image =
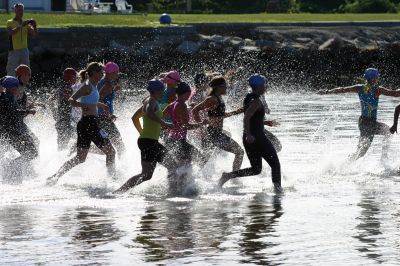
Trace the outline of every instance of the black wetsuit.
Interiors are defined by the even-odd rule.
[[[27,130],[27,127],[23,121],[24,117],[28,114],[28,110],[21,108],[17,101],[13,95],[8,93],[0,93],[0,137],[6,141],[10,145],[19,152],[24,159],[31,160],[38,156],[38,152],[36,146],[32,137],[29,130]]]
[[[72,95],[72,89],[69,85],[65,85],[64,87],[60,89],[57,93],[57,105],[56,118],[56,122],[55,126],[57,131],[57,140],[59,149],[65,149],[74,132],[74,128],[71,124],[71,117],[72,107],[68,101],[66,95]]]
[[[230,173],[232,178],[239,177],[257,175],[261,173],[262,167],[262,158],[264,158],[270,166],[272,171],[272,179],[273,183],[281,184],[281,172],[279,159],[277,153],[275,149],[264,133],[264,123],[265,109],[262,105],[253,115],[250,119],[250,133],[254,136],[255,140],[253,143],[247,143],[245,134],[243,134],[243,144],[247,155],[250,162],[251,166],[250,168],[241,169]],[[245,112],[252,101],[259,98],[259,95],[253,93],[249,93],[246,97],[244,101],[244,106]]]

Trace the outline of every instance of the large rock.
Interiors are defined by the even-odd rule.
[[[259,47],[269,47],[273,48],[277,47],[277,42],[269,40],[256,40],[255,45]]]
[[[231,45],[234,47],[238,47],[243,46],[245,42],[242,38],[238,37],[233,37],[230,41]]]
[[[320,45],[318,49],[321,51],[326,51],[326,50],[330,51],[339,50],[343,48],[351,48],[355,46],[354,44],[350,42],[340,38],[335,37],[337,38],[332,38],[328,40],[321,45]]]
[[[183,41],[176,49],[177,51],[183,54],[193,55],[194,54],[198,52],[201,46],[202,45],[198,42],[186,41]]]
[[[356,48],[362,50],[375,50],[379,48],[377,42],[373,40],[361,37],[360,38],[356,38],[354,41]]]

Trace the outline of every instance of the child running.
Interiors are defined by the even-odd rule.
[[[134,116],[136,118],[143,114],[143,128],[139,127],[138,130],[140,134],[138,141],[138,146],[141,151],[141,157],[142,173],[132,177],[116,191],[113,193],[123,193],[140,184],[151,179],[156,168],[157,162],[165,166],[169,169],[172,167],[167,160],[165,156],[167,152],[166,148],[158,141],[160,137],[161,127],[168,128],[172,128],[173,124],[162,121],[163,114],[158,102],[163,96],[164,90],[165,88],[163,82],[159,80],[153,79],[148,82],[147,89],[151,95],[143,101],[142,112],[137,110]]]
[[[120,133],[114,122],[116,120],[116,116],[114,114],[114,101],[116,94],[120,91],[121,87],[118,81],[119,67],[116,63],[112,62],[108,62],[105,66],[105,75],[103,79],[99,83],[97,86],[100,94],[100,101],[104,103],[108,106],[108,112],[104,112],[103,109],[99,109],[100,125],[102,128],[108,132],[110,141],[116,148],[120,157],[125,151],[125,147]]]
[[[98,107],[108,110],[108,106],[100,102],[99,101],[99,93],[97,89],[97,84],[103,76],[103,66],[99,63],[93,62],[88,64],[87,68],[79,73],[81,81],[85,81],[85,85],[70,97],[69,101],[71,105],[82,108],[82,117],[77,126],[77,133],[78,137],[77,146],[77,152],[76,156],[69,160],[52,176],[48,178],[48,184],[55,184],[61,176],[77,165],[85,162],[91,143],[94,142],[96,146],[106,154],[106,164],[110,175],[113,174],[115,170],[115,151],[108,138],[107,137],[107,132],[100,128],[98,116]]]
[[[356,152],[350,156],[350,158],[356,160],[364,156],[368,150],[372,142],[375,135],[383,135],[384,137],[382,151],[382,158],[387,158],[388,146],[389,145],[388,141],[390,134],[390,130],[389,126],[383,123],[377,122],[377,114],[379,99],[380,95],[395,97],[400,97],[400,90],[389,90],[383,87],[379,86],[378,82],[379,80],[379,71],[374,68],[368,68],[364,73],[365,84],[359,84],[347,87],[339,87],[331,90],[321,91],[318,94],[357,93],[359,97],[361,108],[361,115],[359,118],[358,126],[360,131],[359,141]]]
[[[209,124],[207,128],[207,136],[204,141],[207,147],[206,149],[208,153],[215,147],[234,154],[235,156],[233,163],[233,170],[239,170],[242,164],[244,152],[243,151],[239,144],[229,137],[223,132],[223,122],[225,118],[242,113],[243,109],[241,108],[232,112],[226,113],[225,109],[226,109],[222,96],[226,94],[227,89],[227,85],[224,77],[220,76],[216,76],[210,81],[209,85],[212,89],[207,98],[192,109],[193,118],[198,122],[201,122],[200,111],[207,110],[208,114]],[[208,159],[210,156],[206,156]]]
[[[272,180],[274,187],[277,192],[281,192],[281,171],[279,159],[276,150],[270,141],[266,136],[264,132],[264,127],[265,123],[264,119],[265,115],[265,108],[260,98],[267,91],[267,80],[263,75],[255,74],[248,79],[252,92],[246,95],[243,103],[245,112],[244,119],[243,144],[245,148],[247,156],[252,167],[235,171],[228,173],[224,173],[219,181],[219,186],[221,187],[229,180],[233,178],[256,175],[260,174],[262,169],[262,159],[264,158],[270,166],[272,171]]]

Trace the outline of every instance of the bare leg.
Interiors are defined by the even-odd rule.
[[[47,179],[47,183],[50,185],[54,185],[58,180],[61,177],[66,173],[77,165],[82,163],[86,160],[89,149],[85,149],[77,147],[77,155],[63,164],[63,166],[52,176]]]
[[[157,162],[151,162],[141,160],[142,167],[142,171],[141,173],[137,175],[132,177],[127,181],[118,189],[113,193],[123,193],[136,186],[142,183],[143,182],[151,179],[153,174],[156,167]]]
[[[116,153],[114,148],[109,141],[106,145],[101,148],[102,152],[104,152],[106,155],[106,164],[108,171],[108,172],[110,175],[114,175],[115,173],[115,155]]]
[[[233,171],[236,171],[240,169],[243,161],[244,153],[243,149],[241,148],[239,144],[232,139],[229,144],[222,148],[226,151],[229,152],[234,153],[235,157],[233,163]]]

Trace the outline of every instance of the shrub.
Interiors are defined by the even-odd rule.
[[[343,7],[344,12],[355,13],[395,13],[397,12],[396,5],[392,2],[389,0],[351,0],[353,1],[346,0],[347,4]]]

